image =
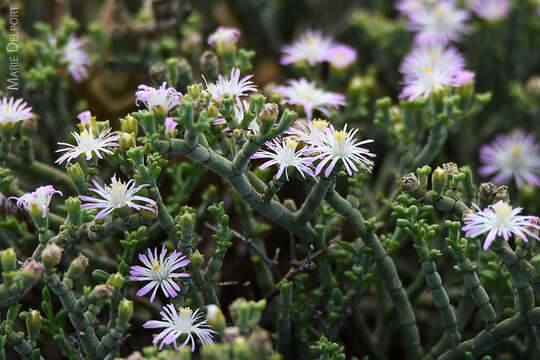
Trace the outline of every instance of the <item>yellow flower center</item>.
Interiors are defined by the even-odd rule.
[[[512,154],[515,156],[519,156],[520,154],[521,156],[522,150],[521,146],[517,145],[515,145],[512,149]]]
[[[431,74],[432,72],[431,66],[430,68],[429,66],[424,69],[424,70],[426,74]]]
[[[339,131],[335,133],[335,138],[339,145],[341,145],[343,141],[344,142],[346,138],[346,134],[342,131]]]
[[[493,205],[493,209],[494,209],[496,214],[502,217],[506,217],[512,210],[512,208],[510,205],[500,202],[502,203],[500,203]]]
[[[312,123],[315,128],[321,131],[325,129],[327,127],[328,123],[327,121],[321,120],[313,120]]]
[[[436,10],[436,14],[441,17],[443,17],[445,14],[444,10],[440,7],[439,6]]]
[[[285,143],[287,147],[293,150],[296,149],[296,148],[298,144],[296,141],[290,138],[288,139],[287,139]]]
[[[314,37],[309,37],[307,40],[307,41],[310,45],[314,45],[316,42],[316,38]]]
[[[160,269],[160,265],[159,264],[155,264],[153,267],[154,271],[158,271]]]

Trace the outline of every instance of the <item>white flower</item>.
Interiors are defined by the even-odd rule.
[[[19,99],[3,97],[0,102],[0,128],[5,129],[12,129],[20,122],[27,119],[31,118],[32,116],[31,112],[32,108],[27,106],[27,104],[23,99]]]
[[[473,7],[474,12],[481,18],[485,19],[489,21],[496,21],[500,20],[504,18],[508,15],[511,6],[509,0],[476,0]]]
[[[54,194],[58,194],[62,197],[62,192],[54,189],[52,185],[38,187],[34,192],[24,194],[20,198],[14,197],[8,198],[17,200],[17,204],[20,208],[24,208],[31,216],[37,216],[41,215],[44,219],[47,215],[49,206],[51,199]]]
[[[164,328],[153,340],[154,347],[161,341],[159,348],[160,351],[164,345],[173,344],[175,349],[181,348],[187,345],[191,340],[191,350],[194,351],[195,347],[195,339],[194,335],[200,340],[203,346],[213,344],[212,334],[215,333],[210,327],[205,319],[203,314],[197,308],[194,313],[190,308],[184,308],[180,307],[178,313],[173,304],[167,304],[160,313],[164,321],[152,320],[146,322],[143,326],[145,328]],[[185,340],[178,348],[177,340],[183,334],[187,335]]]
[[[348,67],[356,61],[357,56],[356,52],[353,48],[346,45],[341,44],[331,48],[328,54],[327,60],[330,64],[332,66],[337,69],[344,69]]]
[[[111,128],[108,128],[103,131],[96,138],[93,134],[92,128],[84,129],[80,134],[76,132],[72,132],[72,135],[75,139],[77,144],[75,145],[61,142],[57,143],[68,147],[57,150],[56,152],[64,152],[64,154],[56,160],[56,163],[60,164],[66,161],[68,165],[72,160],[78,158],[81,154],[86,154],[86,160],[90,160],[94,153],[99,159],[103,159],[101,152],[111,155],[114,152],[107,147],[116,147],[120,145],[115,141],[119,140],[119,136],[111,134]]]
[[[484,145],[480,150],[480,160],[483,165],[479,169],[481,176],[488,176],[495,175],[491,180],[498,185],[506,183],[513,177],[519,189],[526,183],[540,187],[540,144],[536,143],[534,135],[532,134],[527,135],[520,131],[516,131],[510,135],[500,135],[490,144]]]
[[[415,76],[425,71],[426,68],[432,68],[435,66],[442,69],[445,69],[450,72],[462,70],[465,66],[465,62],[463,56],[453,47],[447,47],[440,44],[427,44],[426,46],[415,46],[410,53],[406,55],[400,67],[400,72],[406,76]]]
[[[279,165],[279,168],[275,178],[280,178],[285,171],[286,179],[289,180],[287,168],[291,166],[297,169],[303,178],[305,173],[311,176],[315,176],[310,168],[312,160],[308,157],[306,157],[307,148],[304,148],[297,150],[298,143],[292,138],[288,138],[283,141],[279,138],[275,139],[264,144],[271,150],[262,150],[255,153],[250,159],[271,159],[261,164],[260,169],[264,169],[272,165]]]
[[[135,93],[136,97],[136,105],[140,100],[144,103],[148,110],[152,111],[151,110],[156,107],[160,107],[167,113],[172,109],[180,104],[179,96],[180,98],[181,94],[172,87],[167,88],[167,82],[163,82],[160,88],[155,88],[142,84],[138,86],[138,91]]]
[[[312,120],[297,120],[294,125],[294,126],[289,129],[288,132],[297,136],[298,140],[310,145],[315,145],[320,144],[325,132],[329,124],[327,121],[320,119],[314,119]]]
[[[463,33],[467,32],[468,28],[465,22],[469,17],[467,11],[457,8],[453,0],[441,0],[430,6],[422,7],[416,11],[409,13],[409,29],[416,32],[416,41],[423,44],[428,43],[436,43],[445,44],[451,41],[457,41]]]
[[[174,251],[169,257],[165,258],[167,251],[164,245],[158,258],[157,247],[154,249],[154,253],[148,248],[148,256],[139,253],[139,260],[146,266],[133,266],[130,268],[131,280],[140,281],[148,281],[150,282],[137,292],[137,296],[143,296],[153,289],[150,302],[153,302],[158,288],[161,287],[163,294],[167,297],[175,297],[180,288],[173,279],[183,277],[189,277],[189,273],[175,273],[176,270],[189,264],[190,260],[183,256],[181,252]]]
[[[82,207],[88,209],[103,209],[96,215],[96,219],[102,218],[111,213],[116,209],[127,206],[136,210],[139,211],[143,209],[154,212],[153,208],[135,203],[135,201],[143,202],[151,205],[152,206],[156,204],[152,199],[145,197],[134,195],[144,187],[150,186],[149,184],[145,184],[138,186],[135,185],[135,180],[130,180],[126,183],[117,180],[115,175],[112,177],[110,185],[103,187],[93,179],[92,182],[95,188],[90,188],[89,190],[98,194],[102,199],[85,196],[80,196],[79,198],[87,203],[83,204]]]
[[[434,92],[442,90],[446,87],[451,86],[454,84],[456,72],[451,70],[452,69],[445,68],[434,62],[433,66],[428,66],[423,69],[423,71],[415,73],[416,75],[406,76],[404,80],[405,87],[403,89],[399,97],[402,98],[407,98],[410,102],[421,96],[427,98]]]
[[[204,77],[203,78],[206,84],[206,90],[211,96],[212,100],[219,104],[221,104],[222,99],[227,96],[235,100],[240,97],[245,96],[249,92],[257,91],[256,87],[250,79],[251,79],[253,75],[248,75],[240,79],[240,70],[237,68],[231,68],[230,80],[225,80],[221,74],[218,77],[218,83],[208,83]]]
[[[315,31],[309,30],[291,45],[283,47],[282,51],[284,54],[281,59],[281,64],[286,65],[299,61],[306,60],[311,66],[326,61],[330,49],[335,45],[333,39],[326,37],[324,37],[320,31]]]
[[[336,107],[345,104],[345,96],[341,94],[324,91],[323,89],[317,88],[314,82],[308,82],[304,77],[299,80],[291,80],[288,82],[288,86],[280,86],[275,89],[276,92],[281,93],[284,97],[282,103],[294,105],[302,105],[307,116],[311,120],[313,110],[319,110],[329,117],[329,108]]]
[[[488,233],[483,246],[484,250],[487,250],[497,236],[503,236],[504,240],[508,241],[510,235],[514,234],[518,236],[526,242],[528,241],[527,235],[540,241],[537,234],[530,230],[540,228],[538,224],[540,219],[535,216],[527,216],[517,215],[521,212],[522,208],[517,208],[513,209],[510,205],[502,201],[492,205],[481,211],[476,204],[473,204],[478,211],[477,213],[470,213],[465,216],[463,220],[465,224],[462,229],[467,237],[476,237],[487,232]]]
[[[82,49],[83,42],[74,36],[70,36],[66,45],[62,49],[61,60],[68,63],[68,70],[76,82],[79,82],[84,79],[88,77],[88,72],[87,67],[91,65],[91,62],[89,58],[87,53]]]
[[[320,143],[315,145],[314,152],[319,153],[313,160],[321,160],[316,168],[315,174],[318,175],[327,164],[329,163],[325,171],[325,176],[328,177],[332,171],[338,160],[341,160],[345,167],[348,174],[352,175],[353,170],[355,172],[359,171],[355,164],[357,164],[366,171],[371,172],[368,167],[374,164],[368,157],[374,158],[376,155],[371,153],[360,145],[368,144],[374,141],[371,139],[359,141],[355,138],[358,128],[347,132],[347,125],[340,131],[336,131],[332,125],[325,131]]]

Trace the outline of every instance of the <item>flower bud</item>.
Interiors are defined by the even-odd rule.
[[[43,271],[44,271],[44,267],[42,263],[37,262],[33,259],[31,259],[25,266],[23,269],[23,274],[30,277],[35,279],[39,279],[40,278]]]
[[[75,185],[79,193],[85,193],[87,188],[86,184],[85,175],[85,174],[81,166],[77,163],[73,164],[70,164],[67,168],[67,173],[68,175]]]
[[[107,285],[109,285],[116,289],[120,289],[123,285],[125,281],[125,279],[123,275],[119,273],[111,274],[107,281]]]
[[[232,136],[237,139],[241,137],[242,136],[242,132],[241,129],[234,129],[232,132]]]
[[[118,133],[119,139],[119,146],[121,150],[125,152],[132,148],[136,146],[136,142],[135,133],[120,132]]]
[[[72,224],[76,225],[80,225],[81,221],[81,200],[77,197],[69,197],[66,201],[65,203],[67,212],[68,212],[69,218]]]
[[[496,192],[494,201],[496,202],[500,200],[505,201],[503,202],[509,203],[510,201],[510,195],[508,186],[504,185],[502,185],[497,188],[497,192]]]
[[[17,261],[15,250],[14,252],[13,248],[9,248],[0,252],[0,259],[2,266],[2,268],[4,272],[15,271],[16,269],[16,259]]]
[[[204,261],[204,257],[198,250],[194,250],[196,251],[191,255],[190,259],[191,261],[191,265],[196,267],[200,267],[203,265]]]
[[[121,131],[126,133],[130,133],[137,134],[138,130],[138,122],[136,118],[131,115],[128,115],[124,118],[120,119],[121,127]]]
[[[495,196],[497,192],[497,186],[490,182],[486,182],[488,183],[484,183],[480,184],[478,194],[478,200],[480,208],[484,208],[493,203],[494,203]]]
[[[71,263],[68,269],[67,275],[71,278],[78,278],[85,270],[89,264],[88,258],[85,256],[81,254],[79,254]]]
[[[185,211],[184,214],[179,216],[179,222],[182,228],[191,228],[194,226],[195,222],[195,214],[192,213],[188,211]]]
[[[133,302],[130,300],[124,298],[120,303],[118,308],[119,322],[122,323],[127,324],[131,318],[133,314],[134,309]]]
[[[51,268],[59,264],[62,256],[63,250],[63,249],[59,247],[56,243],[49,243],[42,252],[41,257],[42,261],[46,268]]]
[[[90,294],[90,298],[92,303],[98,302],[102,302],[111,298],[113,294],[113,289],[110,285],[106,284],[106,285],[101,284],[96,286],[95,286],[91,293]]]
[[[210,105],[208,109],[208,115],[213,118],[217,118],[219,116],[219,112],[217,107],[214,105]]]
[[[276,122],[279,114],[279,109],[277,104],[272,103],[268,103],[263,106],[263,107],[258,116],[259,120],[263,123],[268,122],[272,124]]]
[[[42,324],[42,319],[38,310],[29,310],[26,314],[26,324],[28,336],[31,339],[37,339],[40,333]]]
[[[448,174],[447,171],[439,167],[438,167],[433,171],[432,176],[432,189],[440,195],[443,191],[446,184]]]
[[[286,208],[292,212],[293,212],[297,211],[297,207],[295,201],[292,199],[289,198],[285,199],[283,204]]]
[[[149,75],[150,75],[154,83],[155,84],[159,86],[160,85],[164,82],[167,81],[168,69],[165,63],[161,62],[158,62],[150,67],[149,71]]]
[[[226,326],[226,320],[221,310],[218,306],[214,304],[207,305],[207,313],[206,318],[210,326],[216,331],[220,334],[223,334]]]

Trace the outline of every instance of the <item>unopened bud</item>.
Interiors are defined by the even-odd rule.
[[[109,285],[116,289],[120,289],[123,285],[125,281],[125,279],[123,275],[119,273],[111,274],[107,281],[107,285]]]
[[[497,192],[497,186],[490,182],[486,182],[488,183],[484,183],[480,184],[478,194],[478,200],[480,208],[484,208],[493,203]]]
[[[41,329],[42,323],[42,319],[38,310],[29,310],[26,314],[26,325],[29,339],[37,339],[39,336]]]
[[[276,122],[279,114],[279,109],[277,104],[272,103],[269,103],[265,104],[260,112],[258,117],[262,123],[268,122],[272,124]]]
[[[120,132],[118,133],[119,139],[119,146],[121,150],[125,152],[132,148],[136,146],[136,142],[135,133]]]
[[[79,254],[71,263],[68,269],[67,275],[71,278],[76,278],[80,276],[85,270],[88,266],[89,262],[87,257],[81,254]]]
[[[67,167],[67,173],[68,175],[77,187],[78,190],[82,189],[86,189],[85,175],[83,170],[81,166],[77,163],[73,164],[72,164]]]
[[[232,132],[233,137],[237,139],[241,137],[242,136],[242,132],[241,129],[234,129]]]
[[[138,130],[138,122],[136,118],[131,115],[128,115],[124,118],[120,119],[121,126],[121,130],[122,132],[131,133],[137,134]]]
[[[51,268],[59,264],[62,256],[63,250],[63,249],[59,247],[56,243],[49,243],[42,252],[41,257],[43,263],[47,268]]]
[[[24,274],[31,277],[35,279],[39,279],[40,278],[43,271],[44,271],[44,267],[42,263],[38,262],[37,262],[33,259],[31,259],[25,266],[23,269],[23,274]]]
[[[218,306],[214,304],[207,305],[207,313],[206,317],[209,325],[216,331],[222,335],[224,331],[226,326],[226,320],[221,310]]]
[[[124,298],[120,303],[119,305],[118,312],[120,324],[121,323],[127,324],[132,316],[133,314],[134,309],[133,302],[130,300]]]
[[[182,228],[191,228],[194,226],[195,220],[195,214],[192,213],[188,211],[185,211],[184,214],[179,217],[179,222]]]
[[[0,259],[2,266],[2,268],[4,272],[15,271],[16,269],[16,254],[13,248],[9,248],[0,252]]]
[[[203,265],[204,261],[204,257],[198,250],[194,250],[196,251],[191,255],[190,260],[191,258],[191,265],[195,267],[200,267]]]
[[[438,167],[433,171],[432,176],[432,189],[440,195],[443,191],[446,184],[448,174],[447,171],[439,167]]]
[[[509,203],[510,201],[510,195],[508,186],[504,185],[502,185],[497,188],[497,189],[494,200],[496,202],[500,200],[505,201],[503,202]]]

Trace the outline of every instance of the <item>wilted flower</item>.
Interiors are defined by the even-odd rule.
[[[468,28],[465,22],[469,17],[467,11],[457,8],[454,0],[441,0],[431,5],[425,6],[408,14],[410,22],[409,29],[417,33],[415,40],[420,44],[432,43],[446,44],[450,41],[457,41],[463,33],[467,32]]]
[[[248,75],[240,79],[240,69],[236,68],[231,68],[230,80],[225,80],[221,74],[218,77],[217,83],[208,83],[205,78],[206,90],[211,96],[212,100],[219,104],[221,104],[222,99],[226,96],[228,96],[235,100],[240,97],[245,96],[249,92],[257,91],[256,87],[250,79],[251,79],[253,75]]]
[[[195,347],[195,339],[194,335],[200,340],[203,346],[213,344],[212,334],[215,333],[210,327],[204,318],[204,314],[197,309],[193,312],[189,307],[185,308],[180,307],[178,313],[173,304],[167,304],[160,313],[162,317],[163,321],[155,320],[150,320],[143,324],[143,328],[165,328],[152,340],[155,347],[160,341],[159,350],[161,350],[164,345],[173,344],[175,349],[182,348],[191,342],[191,350],[194,351]],[[187,335],[185,340],[178,348],[177,340],[183,334]]]
[[[136,97],[136,105],[140,100],[144,103],[148,110],[152,111],[151,110],[155,108],[161,108],[167,113],[172,109],[180,104],[179,96],[180,98],[181,94],[172,87],[167,88],[167,82],[163,82],[160,88],[155,88],[142,84],[138,86],[138,91],[135,93]]]
[[[67,147],[55,151],[65,153],[54,162],[60,164],[67,160],[67,165],[73,160],[84,154],[86,155],[86,160],[90,160],[94,154],[101,160],[103,157],[100,152],[110,155],[114,154],[112,150],[108,149],[108,147],[116,147],[120,145],[116,142],[119,140],[119,136],[111,132],[111,128],[107,128],[100,133],[97,137],[95,137],[91,128],[87,129],[84,129],[80,134],[76,132],[72,132],[72,136],[76,139],[76,145],[60,142],[57,144],[66,146]]]
[[[334,107],[334,108],[345,104],[345,96],[341,94],[324,91],[323,89],[317,88],[314,82],[309,82],[304,78],[297,80],[291,80],[288,82],[288,86],[280,86],[275,89],[276,92],[281,93],[284,97],[282,103],[294,105],[299,105],[303,107],[308,119],[311,119],[313,110],[318,110],[329,116],[328,109]]]
[[[165,257],[167,251],[164,245],[158,258],[157,247],[154,249],[154,253],[148,248],[148,256],[139,253],[139,260],[146,266],[132,266],[130,270],[131,275],[130,279],[136,281],[148,281],[150,282],[137,292],[137,296],[143,296],[153,289],[149,302],[153,302],[158,288],[161,287],[163,294],[167,297],[175,297],[180,290],[174,279],[181,277],[189,277],[189,273],[177,273],[176,270],[189,264],[190,260],[183,256],[181,252],[174,251],[169,257]]]
[[[297,150],[298,143],[292,138],[288,138],[283,141],[279,138],[269,141],[264,144],[271,150],[262,150],[255,153],[250,159],[270,159],[261,165],[259,169],[265,169],[272,165],[280,165],[276,177],[279,179],[285,171],[286,178],[288,181],[288,173],[287,169],[290,165],[298,170],[302,177],[305,177],[304,172],[313,177],[314,175],[310,167],[312,159],[306,156],[306,148],[304,148]]]
[[[281,59],[281,64],[286,65],[296,62],[306,60],[311,66],[326,61],[330,50],[335,44],[331,38],[323,36],[321,32],[309,30],[308,31],[292,44],[293,45],[284,46],[282,50],[284,54]]]
[[[76,82],[80,82],[88,77],[88,71],[87,67],[91,66],[91,62],[89,58],[87,53],[82,49],[83,42],[72,35],[69,37],[68,41],[61,51],[61,60],[68,63],[68,70]]]
[[[113,176],[110,185],[103,187],[93,179],[92,182],[95,188],[90,188],[89,190],[98,194],[102,198],[97,198],[86,196],[79,196],[80,200],[88,202],[82,205],[82,207],[88,209],[103,209],[96,215],[96,219],[102,218],[111,213],[116,209],[127,206],[136,210],[139,211],[143,209],[154,212],[153,208],[135,203],[135,201],[147,203],[152,206],[155,205],[155,201],[149,198],[135,195],[144,187],[150,186],[147,184],[136,186],[133,179],[125,183],[116,179],[116,176]]]
[[[239,30],[235,28],[230,28],[220,26],[217,30],[208,37],[208,44],[217,50],[218,53],[223,53],[229,51],[234,48],[241,34]]]
[[[313,160],[321,160],[316,168],[315,174],[318,175],[326,165],[325,176],[328,177],[339,159],[341,160],[345,167],[348,174],[359,171],[356,164],[370,173],[368,166],[372,166],[373,162],[368,158],[373,158],[377,156],[371,153],[360,145],[368,144],[374,141],[371,139],[359,141],[355,138],[358,128],[347,132],[347,125],[340,131],[336,131],[332,125],[324,131],[320,144],[315,145],[314,150],[318,154]]]
[[[509,135],[500,135],[490,144],[484,145],[480,151],[480,160],[483,165],[479,169],[481,176],[488,176],[495,175],[491,180],[497,184],[506,184],[512,177],[516,180],[516,185],[520,188],[526,183],[536,186],[540,186],[540,144],[536,143],[534,135],[532,134],[527,135],[520,131],[516,131]]]
[[[476,0],[473,6],[473,9],[477,16],[486,20],[491,21],[495,21],[500,20],[506,17],[510,10],[510,2],[507,0]]]
[[[53,185],[47,185],[39,187],[33,192],[25,194],[18,198],[16,197],[12,197],[8,198],[17,200],[17,204],[20,208],[24,208],[31,216],[37,216],[41,215],[44,219],[47,215],[49,206],[51,199],[54,194],[58,194],[62,197],[62,192],[54,189]]]
[[[488,249],[497,236],[502,236],[506,242],[512,234],[518,236],[526,242],[528,241],[527,236],[540,240],[538,236],[531,229],[540,229],[539,218],[535,216],[527,216],[517,215],[521,212],[522,208],[513,208],[508,204],[502,200],[482,210],[475,204],[473,204],[478,212],[467,214],[464,218],[465,225],[462,229],[467,237],[476,237],[487,232],[488,233],[483,246],[484,250]]]
[[[19,99],[3,97],[0,103],[0,129],[12,130],[19,122],[28,119],[32,117],[31,109],[23,99]]]
[[[331,66],[337,69],[344,69],[348,67],[356,61],[357,54],[355,50],[351,47],[344,45],[340,44],[335,46],[328,51],[327,59]]]

